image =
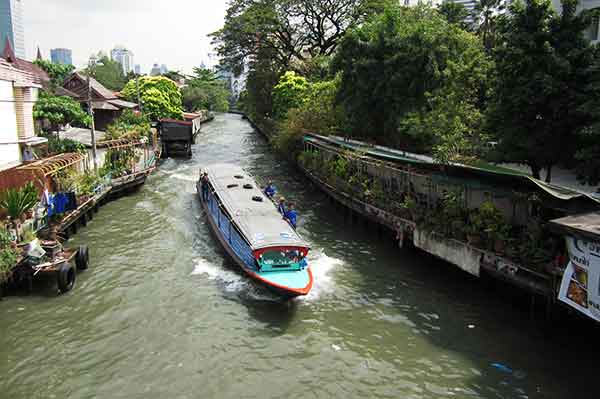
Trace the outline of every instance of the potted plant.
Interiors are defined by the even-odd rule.
[[[20,189],[13,189],[15,188],[7,189],[0,197],[0,208],[4,209],[9,216],[14,220],[18,220],[25,216],[25,213],[33,208],[38,201],[37,191],[31,182],[30,182]]]
[[[504,255],[506,252],[506,244],[509,239],[510,235],[510,225],[505,223],[501,223],[501,224],[494,226],[494,231],[493,229],[492,235],[494,239],[494,252],[500,255]]]
[[[9,280],[13,268],[17,262],[17,253],[16,249],[12,245],[12,241],[9,235],[4,229],[0,229],[0,291],[3,284]]]

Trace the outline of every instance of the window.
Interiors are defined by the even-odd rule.
[[[588,40],[593,41],[597,41],[599,38],[599,25],[600,17],[598,16],[594,16],[590,25],[586,30],[585,32],[585,36]]]

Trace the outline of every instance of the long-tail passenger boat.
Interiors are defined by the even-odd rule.
[[[228,164],[214,164],[201,171],[208,174],[203,189],[202,172],[197,185],[197,192],[214,233],[227,252],[246,274],[287,299],[308,294],[313,284],[313,276],[306,258],[310,247],[289,224],[281,216],[274,205],[264,194],[253,178],[239,166]]]

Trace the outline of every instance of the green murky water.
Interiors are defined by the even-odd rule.
[[[75,290],[57,298],[49,285],[29,297],[12,296],[0,302],[0,399],[70,398],[440,398],[594,398],[595,343],[581,333],[585,323],[553,330],[529,319],[527,306],[447,265],[412,251],[402,251],[363,224],[349,224],[341,212],[288,164],[274,156],[265,141],[239,116],[223,115],[204,127],[190,161],[167,160],[139,193],[106,205],[70,244],[88,243],[91,251],[91,270],[79,275]],[[297,203],[301,219],[300,232],[313,244],[312,261],[316,284],[309,297],[285,304],[238,273],[211,234],[194,195],[194,184],[200,166],[217,161],[240,162],[261,179],[273,178],[284,195]],[[510,369],[497,369],[496,362]]]

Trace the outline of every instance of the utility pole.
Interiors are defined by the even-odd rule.
[[[138,107],[140,111],[140,112],[143,116],[143,107],[141,101],[139,83],[139,76],[140,75],[136,74],[136,85],[137,97]]]
[[[91,78],[90,76],[92,72],[93,68],[93,62],[91,59],[88,65],[87,82],[88,96],[87,100],[88,106],[88,112],[90,116],[91,120],[91,135],[92,149],[92,153],[94,168],[94,172],[98,172],[97,165],[97,150],[96,145],[95,132],[94,113],[92,105],[91,88]]]

